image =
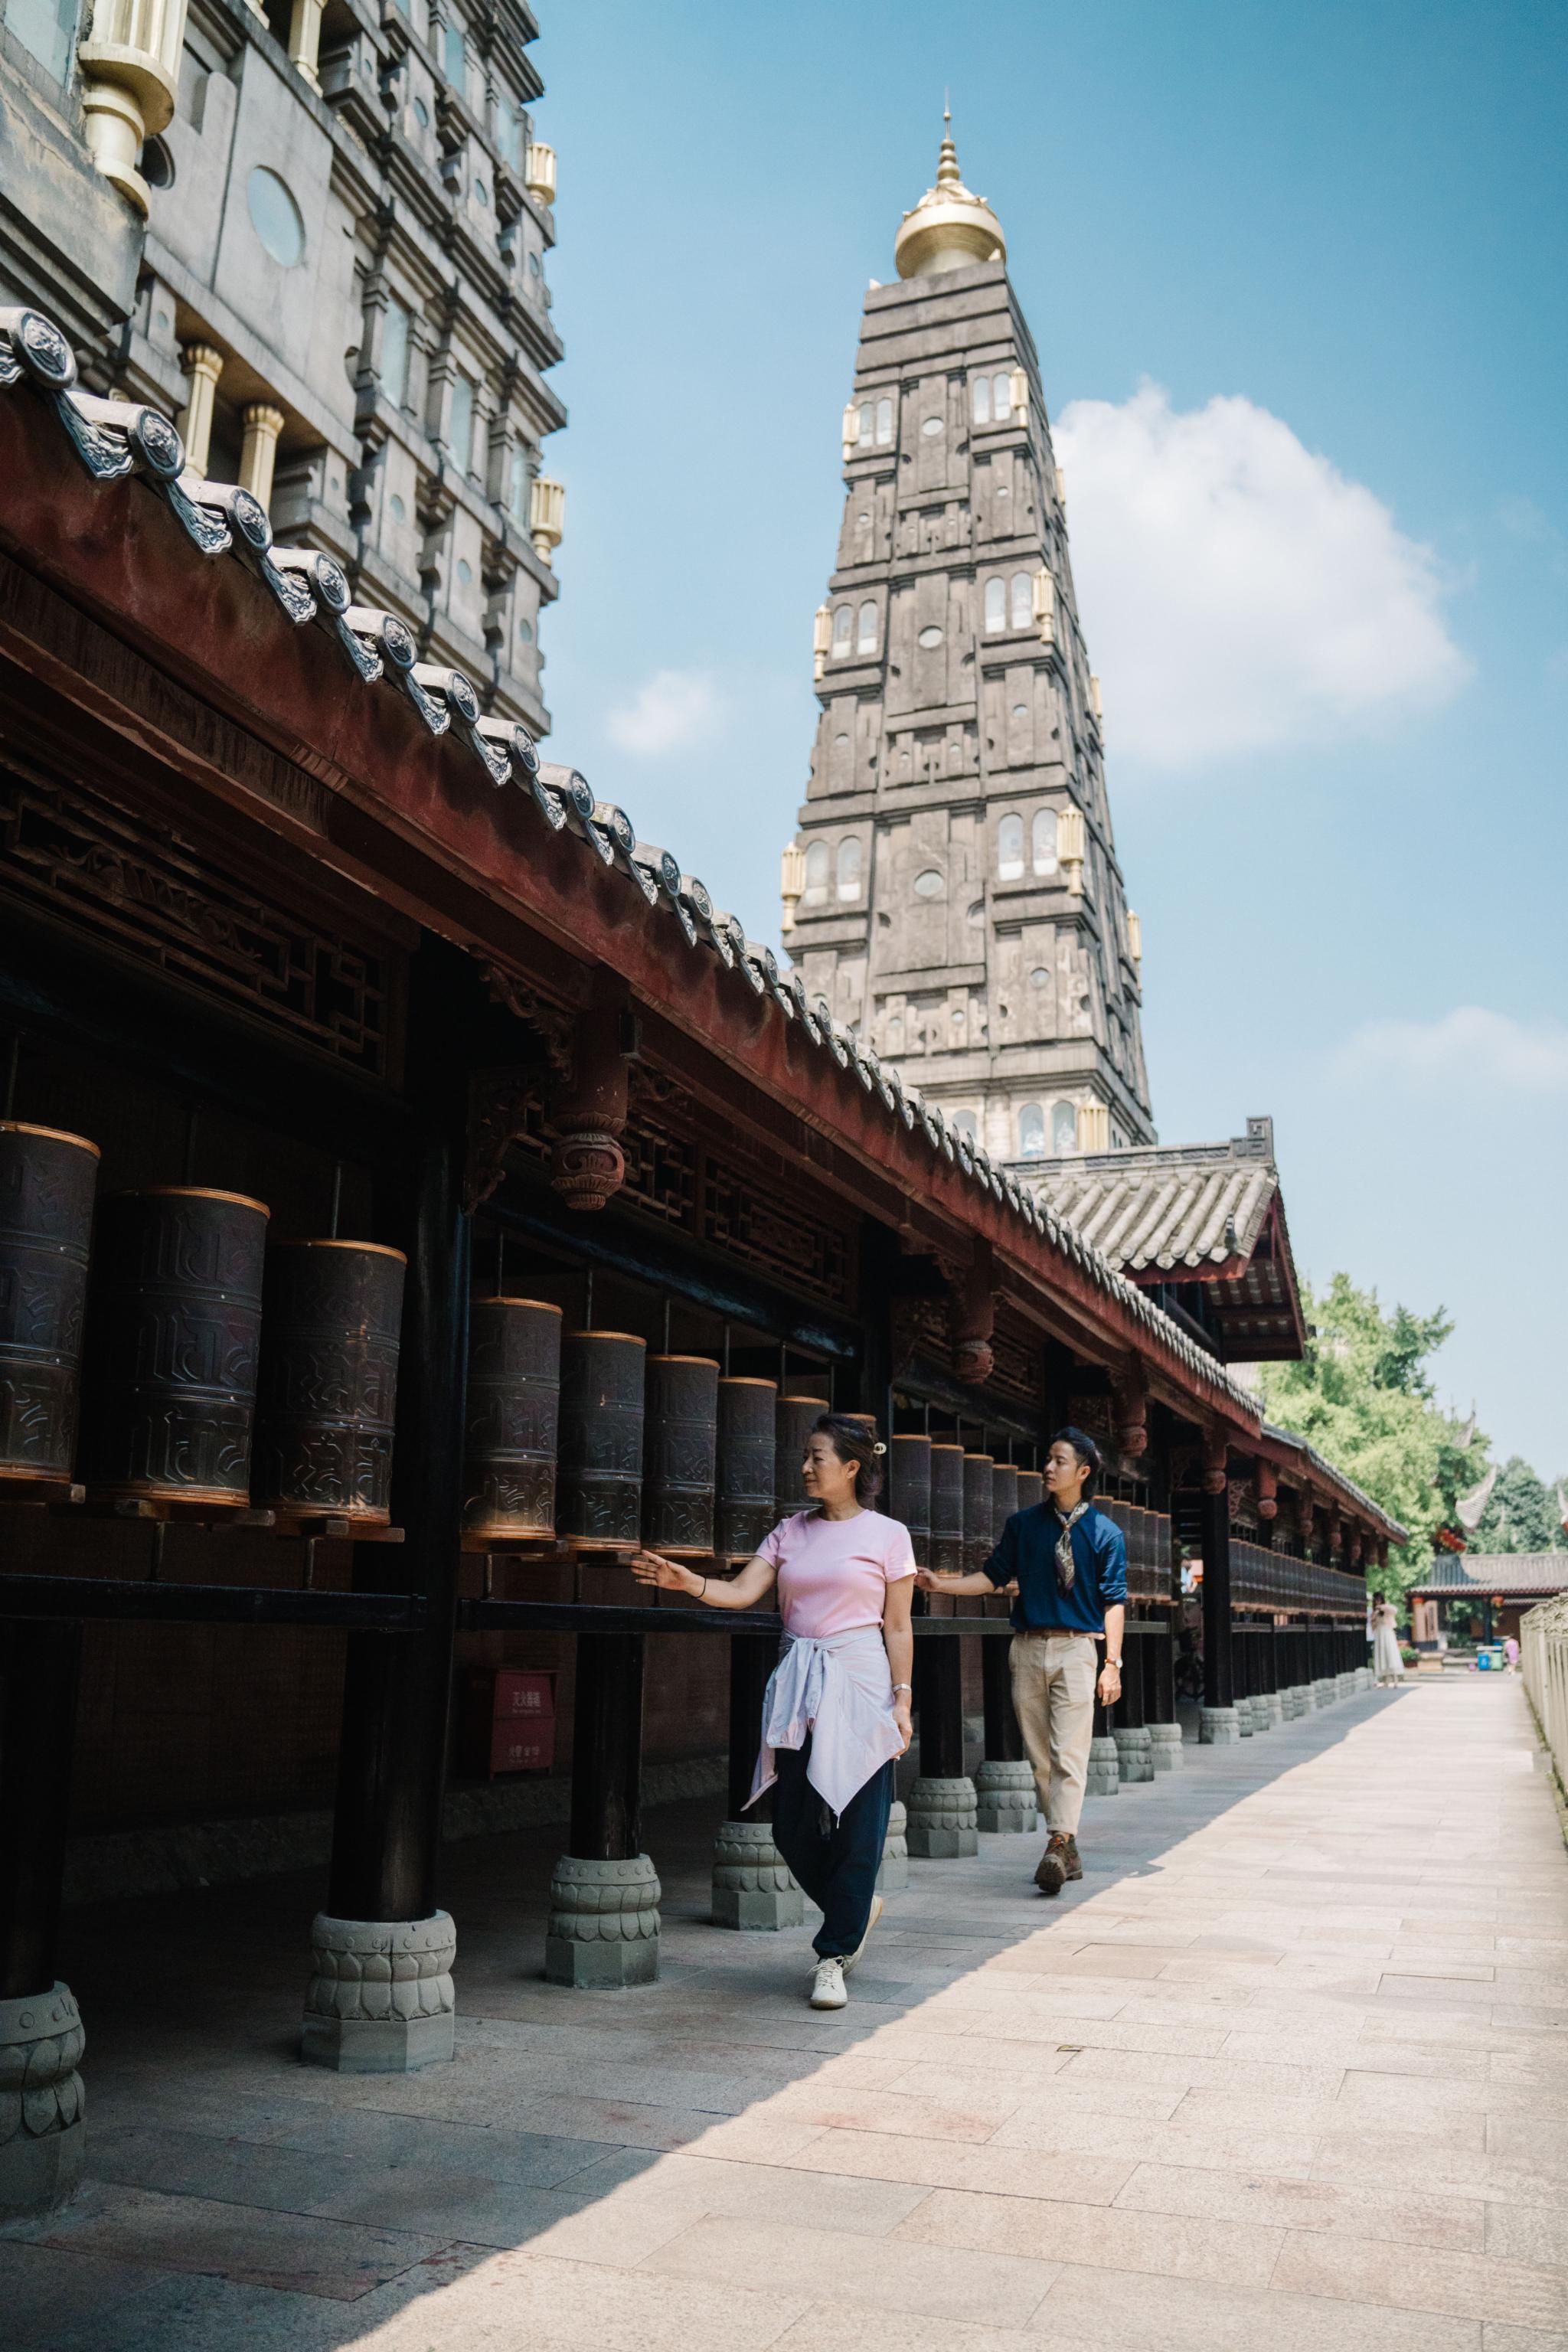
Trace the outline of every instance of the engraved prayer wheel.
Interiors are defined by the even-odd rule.
[[[992,1510],[993,1543],[999,1540],[1006,1520],[1016,1513],[1018,1507],[1018,1474],[1016,1465],[997,1463],[993,1467],[993,1491]]]
[[[802,1477],[802,1465],[809,1435],[817,1419],[828,1409],[825,1400],[819,1397],[794,1394],[778,1397],[775,1412],[775,1508],[779,1519],[805,1508],[807,1501]]]
[[[721,1559],[750,1559],[776,1523],[774,1484],[775,1470],[777,1383],[759,1377],[721,1378],[718,1385],[714,1549]]]
[[[275,1244],[266,1254],[263,1335],[253,1498],[291,1516],[326,1514],[375,1526],[388,1524],[401,1318],[406,1260],[403,1252],[379,1244],[326,1239]]]
[[[586,1549],[631,1549],[640,1543],[647,1344],[635,1335],[605,1331],[578,1331],[563,1336],[561,1359],[558,1532]]]
[[[1017,1508],[1021,1510],[1038,1505],[1044,1500],[1044,1480],[1042,1472],[1019,1469],[1017,1475]]]
[[[931,1443],[924,1434],[895,1435],[889,1440],[888,1514],[907,1527],[917,1566],[929,1567],[931,1533]]]
[[[657,1354],[647,1360],[643,1538],[649,1549],[677,1555],[710,1556],[714,1549],[715,1491],[719,1366],[711,1358]]]
[[[963,1560],[964,1573],[971,1573],[984,1567],[993,1549],[993,1486],[994,1458],[984,1454],[964,1454],[963,1465]]]
[[[937,1573],[959,1573],[963,1570],[964,1499],[964,1453],[961,1444],[933,1442],[931,1450],[931,1569]]]
[[[0,1123],[0,1476],[12,1480],[69,1483],[75,1453],[89,1244],[100,1153],[97,1145],[74,1134],[5,1120]]]
[[[247,1502],[256,1403],[268,1207],[252,1197],[183,1185],[122,1193],[108,1198],[100,1210],[88,1436],[89,1475],[98,1486],[126,1497],[233,1506]]]
[[[498,1549],[510,1540],[551,1538],[555,1533],[563,1311],[548,1303],[521,1298],[491,1297],[471,1300],[463,1522],[465,1532],[492,1539]]]

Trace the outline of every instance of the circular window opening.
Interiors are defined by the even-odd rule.
[[[400,524],[406,520],[406,509],[405,502],[400,495],[394,493],[390,499],[389,509],[393,520]]]
[[[142,176],[150,188],[160,191],[168,189],[174,184],[175,165],[172,152],[162,137],[153,136],[143,142],[140,166]]]
[[[834,740],[836,748],[847,748],[849,740],[847,733],[840,732],[835,736]]]
[[[1012,715],[1016,719],[1026,719],[1028,715],[1028,709],[1026,705],[1023,703],[1016,703],[1012,708]]]
[[[983,922],[984,916],[984,901],[972,902],[967,911],[967,921],[973,925],[977,925]]]
[[[283,268],[295,267],[302,260],[305,249],[304,224],[295,199],[282,179],[265,165],[253,167],[247,184],[247,204],[252,225],[266,252]]]
[[[525,643],[531,642],[533,634],[531,626],[528,620],[522,618],[518,625],[518,635],[521,642]]]
[[[459,583],[464,586],[471,585],[474,577],[471,566],[467,559],[459,559],[457,569],[457,574]]]
[[[423,100],[417,96],[414,99],[412,110],[416,120],[421,129],[428,129],[430,121],[429,112]]]
[[[950,1018],[952,1024],[961,1026],[964,1020],[964,1008],[955,1005],[951,1010]]]
[[[938,416],[928,416],[922,423],[921,428],[922,436],[929,438],[941,434],[943,429],[943,420]]]
[[[930,649],[940,646],[943,641],[943,630],[939,626],[932,625],[923,629],[919,633],[918,643],[921,647]]]
[[[541,274],[541,264],[537,253],[530,253],[529,257],[529,267],[530,272],[536,279]]]
[[[1048,985],[1050,974],[1046,967],[1036,967],[1030,971],[1030,984],[1037,989],[1043,989]]]
[[[916,876],[912,886],[916,895],[927,899],[933,898],[942,893],[943,887],[943,877],[939,870],[929,868],[923,870]]]
[[[479,204],[487,207],[490,200],[487,184],[483,179],[475,179],[475,194]]]

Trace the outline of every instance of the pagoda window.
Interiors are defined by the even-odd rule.
[[[1033,621],[1033,578],[1029,572],[1019,572],[1013,575],[1010,585],[1010,625],[1015,630],[1027,629]]]
[[[0,19],[17,40],[57,82],[68,84],[72,77],[78,12],[76,0],[9,0],[9,5],[0,6]]]
[[[972,408],[973,421],[976,425],[988,424],[991,420],[991,383],[988,376],[978,375],[972,382]]]
[[[443,37],[443,68],[446,79],[461,95],[466,94],[467,72],[467,47],[463,26],[459,20],[448,14],[445,23]]]
[[[994,577],[986,583],[984,593],[984,630],[988,635],[1004,631],[1007,625],[1006,604],[1006,583],[1001,577]]]
[[[1077,1149],[1077,1111],[1071,1102],[1057,1102],[1052,1110],[1052,1151],[1055,1156],[1067,1156]]]
[[[861,443],[869,446],[873,440],[875,410],[872,402],[860,404],[858,415],[858,436]]]
[[[458,371],[453,377],[448,422],[447,440],[454,465],[460,473],[468,475],[471,466],[474,432],[475,384],[469,377]]]
[[[853,608],[847,604],[835,608],[832,649],[835,658],[847,657],[851,652],[854,620]]]
[[[382,395],[392,406],[401,409],[407,400],[412,315],[407,306],[395,296],[389,296],[384,322],[379,373]]]
[[[1010,415],[1012,407],[1010,380],[1007,373],[998,373],[994,380],[992,406],[994,422],[1003,422]]]
[[[1032,860],[1034,872],[1037,875],[1048,875],[1058,871],[1058,818],[1054,810],[1043,808],[1036,812],[1032,825]]]
[[[879,399],[876,407],[876,442],[879,446],[890,446],[893,436],[893,404],[890,396]]]
[[[973,1144],[978,1140],[978,1125],[975,1113],[969,1109],[960,1109],[948,1113],[948,1123],[955,1132],[963,1135]]]
[[[1021,879],[1024,874],[1024,830],[1022,818],[1016,814],[1006,814],[1000,820],[997,832],[997,867],[999,878],[1005,881]]]
[[[867,601],[859,607],[857,650],[861,653],[875,653],[878,644],[878,609],[874,601]]]
[[[841,901],[856,900],[860,896],[862,863],[861,845],[858,837],[850,836],[842,840],[838,845],[837,860],[837,895]]]
[[[826,843],[818,839],[811,844],[806,852],[805,900],[809,905],[821,905],[826,901],[830,870],[830,853]]]
[[[1018,1113],[1018,1139],[1020,1155],[1024,1157],[1044,1156],[1046,1149],[1046,1127],[1043,1108],[1036,1102],[1024,1105]]]

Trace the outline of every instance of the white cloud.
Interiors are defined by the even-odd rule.
[[[712,679],[703,672],[661,669],[651,675],[628,703],[610,709],[605,721],[609,737],[619,749],[634,756],[657,759],[694,748],[713,734],[720,717],[720,698]]]
[[[1365,1024],[1346,1041],[1334,1058],[1337,1072],[1344,1077],[1398,1082],[1415,1088],[1441,1087],[1473,1097],[1489,1085],[1526,1095],[1547,1096],[1568,1092],[1568,1027],[1555,1022],[1529,1024],[1484,1008],[1463,1005],[1431,1022],[1387,1018]]]
[[[1379,499],[1304,446],[1284,422],[1242,397],[1214,398],[1202,410],[1177,414],[1162,387],[1146,383],[1125,404],[1076,401],[1064,411],[1055,438],[1067,481],[1074,565],[1096,667],[1103,677],[1110,746],[1172,771],[1287,743],[1321,740],[1447,699],[1464,681],[1469,666],[1447,632],[1441,608],[1445,585],[1433,551],[1404,536]]]

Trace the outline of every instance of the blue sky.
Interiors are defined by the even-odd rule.
[[[543,626],[553,746],[681,856],[759,937],[776,937],[778,850],[793,832],[814,722],[809,639],[840,516],[838,430],[867,280],[890,278],[897,221],[932,179],[946,86],[964,175],[998,210],[1059,436],[1079,603],[1106,700],[1110,797],[1130,898],[1144,923],[1144,1034],[1163,1138],[1220,1138],[1272,1111],[1298,1263],[1320,1281],[1338,1267],[1421,1310],[1443,1302],[1458,1325],[1438,1367],[1446,1392],[1544,1473],[1568,1468],[1563,1362],[1568,1254],[1559,1237],[1568,1145],[1563,737],[1568,716],[1567,13],[1543,1],[1109,0],[837,5],[557,0],[542,9],[540,134],[560,151],[559,249],[551,266],[571,422],[547,459],[569,487],[561,604]]]

